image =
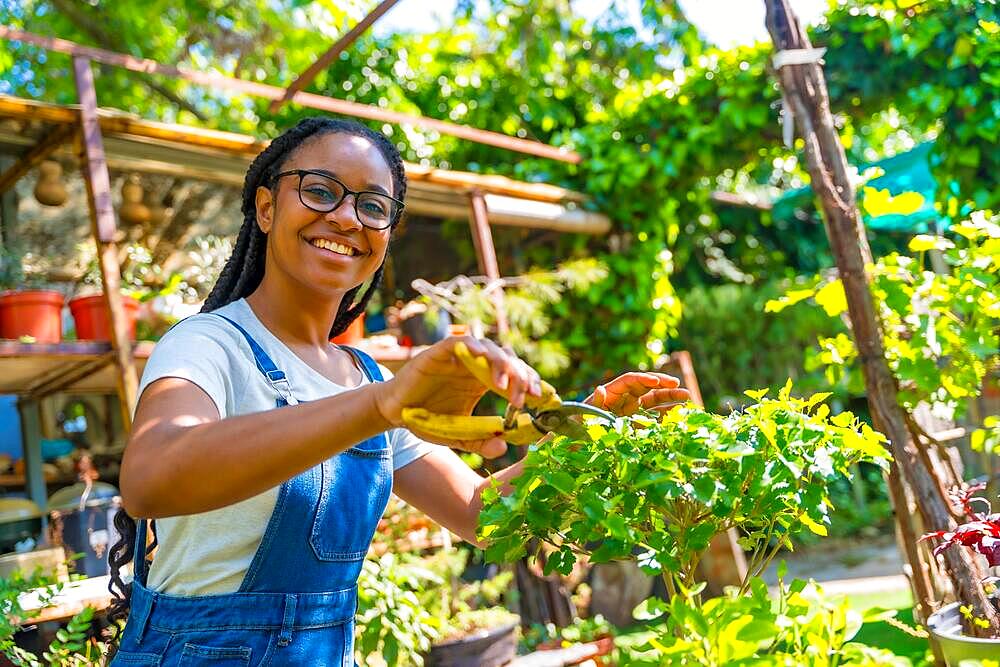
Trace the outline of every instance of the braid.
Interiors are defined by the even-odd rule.
[[[209,312],[254,293],[264,277],[267,242],[267,236],[258,226],[256,216],[256,193],[259,186],[273,188],[281,168],[298,147],[311,138],[323,135],[340,133],[366,138],[376,146],[390,167],[395,198],[404,201],[407,187],[404,163],[396,147],[382,134],[354,121],[319,117],[305,119],[273,140],[253,161],[247,171],[242,192],[243,221],[232,253],[202,308],[202,312]],[[109,550],[111,582],[108,586],[113,598],[108,617],[112,621],[125,620],[130,607],[131,583],[126,584],[120,575],[121,568],[133,560],[135,539],[146,537],[136,535],[136,521],[121,508],[113,520],[121,538]],[[331,337],[342,333],[362,313],[380,283],[384,270],[384,264],[377,269],[368,287],[355,304],[354,298],[360,289],[360,285],[345,293],[330,332]],[[390,230],[397,225],[402,213],[400,208],[391,222]]]

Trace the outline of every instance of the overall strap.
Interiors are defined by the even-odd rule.
[[[231,319],[218,313],[210,313],[227,321],[243,335],[252,351],[257,368],[280,397],[280,402],[289,405],[295,405],[299,402],[293,396],[289,382],[284,372],[280,370],[254,338],[240,325]]]
[[[357,361],[363,370],[370,382],[380,382],[384,380],[383,376],[376,361],[368,354],[360,350],[346,346],[339,346],[343,349],[349,352]]]
[[[156,542],[155,523],[144,519],[136,519],[135,540],[133,558],[133,580],[138,581],[142,586],[146,586],[148,566],[147,557],[149,551],[156,546]],[[147,525],[153,526],[153,544],[147,549]]]

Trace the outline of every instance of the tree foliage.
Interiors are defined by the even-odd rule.
[[[614,9],[593,25],[574,15],[568,0],[494,0],[486,4],[462,2],[454,24],[432,34],[363,37],[312,84],[316,92],[574,147],[585,159],[575,166],[521,156],[412,127],[377,126],[399,141],[409,159],[436,165],[558,183],[586,192],[615,225],[607,238],[566,237],[532,245],[528,262],[544,266],[577,254],[595,255],[609,267],[610,277],[579,297],[565,298],[555,329],[575,359],[562,385],[584,387],[614,368],[652,364],[670,345],[681,313],[671,276],[686,284],[758,280],[796,260],[814,261],[825,243],[816,225],[780,229],[764,211],[729,228],[732,217],[711,199],[713,190],[767,197],[808,180],[801,166],[801,146],[784,147],[778,120],[779,93],[769,71],[770,45],[762,44],[722,51],[706,47],[674,3],[642,3],[646,32],[640,34]],[[828,49],[824,60],[833,107],[852,162],[868,161],[937,134],[935,168],[946,213],[956,213],[967,200],[986,208],[1000,202],[997,183],[1000,62],[996,0],[841,0],[812,32],[814,44]],[[65,0],[1,0],[6,24],[150,57],[280,85],[286,84],[373,2],[339,3],[297,0],[193,3],[185,0],[158,0],[139,13],[118,2]],[[179,105],[150,90],[142,76],[111,70],[101,71],[100,102],[168,120],[194,121],[195,110],[212,126],[270,136],[309,111],[286,104],[276,116],[266,113],[267,101],[234,97],[165,80],[157,82],[183,99]],[[21,45],[2,44],[0,90],[64,102],[73,101],[67,59]]]

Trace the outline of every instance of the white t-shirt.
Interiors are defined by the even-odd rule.
[[[238,590],[262,539],[278,496],[278,486],[254,497],[223,508],[198,514],[157,519],[156,526],[159,547],[148,574],[148,586],[154,591],[181,596],[192,596],[233,593]],[[182,378],[196,384],[213,399],[222,418],[275,409],[277,395],[256,367],[250,347],[241,333],[228,322],[212,314],[196,314],[176,325],[158,342],[146,365],[139,388],[139,394],[152,382],[165,377]],[[319,400],[351,389],[334,383],[302,361],[259,321],[245,300],[241,299],[215,311],[240,324],[266,352],[288,378],[294,395],[300,401]],[[393,467],[398,470],[430,451],[434,446],[399,428],[386,432],[393,454]],[[389,379],[393,374],[381,367],[384,379]]]

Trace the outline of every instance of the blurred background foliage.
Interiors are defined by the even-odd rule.
[[[782,281],[832,266],[822,224],[808,206],[780,220],[759,204],[807,183],[800,143],[785,147],[779,122],[780,98],[769,69],[770,44],[718,50],[706,43],[675,2],[643,1],[641,30],[627,21],[621,0],[592,23],[574,14],[570,0],[460,0],[453,25],[428,34],[366,34],[311,85],[315,92],[573,147],[585,157],[579,166],[534,159],[412,127],[372,124],[397,140],[407,159],[426,164],[560,184],[585,192],[615,225],[605,238],[540,233],[520,249],[525,264],[546,267],[571,257],[594,256],[609,266],[609,276],[582,294],[566,294],[551,325],[573,360],[557,383],[567,391],[583,390],[622,367],[651,367],[669,350],[690,348],[710,406],[747,387],[773,384],[792,374],[799,387],[809,374],[795,361],[826,324],[804,313],[763,314],[760,306]],[[966,202],[985,209],[998,205],[1000,91],[1000,27],[994,0],[840,0],[811,31],[814,45],[827,48],[825,63],[833,110],[852,165],[873,162],[936,138],[931,158],[942,216],[955,215]],[[100,0],[0,0],[3,24],[170,63],[283,86],[376,4],[373,0],[150,0],[139,13],[131,5]],[[272,116],[266,102],[112,68],[99,69],[99,103],[148,117],[272,137],[309,111],[288,104]],[[68,57],[5,41],[0,44],[0,92],[64,103],[75,103]],[[880,233],[871,238],[878,254],[901,247],[906,238]],[[472,252],[467,234],[448,234],[460,255]],[[740,205],[719,203],[717,193],[732,194]]]

